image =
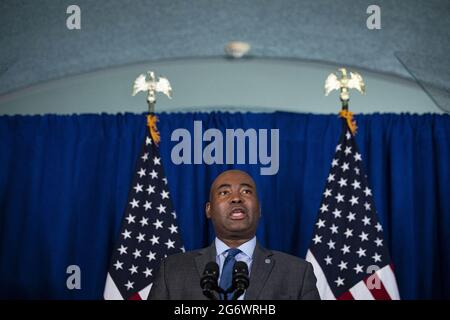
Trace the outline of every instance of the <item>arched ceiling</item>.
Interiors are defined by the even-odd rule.
[[[145,61],[183,57],[207,57],[223,55],[225,44],[233,39],[247,41],[252,47],[250,55],[258,57],[286,57],[315,60],[396,75],[413,79],[396,56],[397,52],[403,55],[418,54],[421,58],[412,62],[422,65],[429,83],[449,89],[448,76],[450,65],[428,70],[427,63],[438,57],[448,57],[450,50],[450,0],[377,0],[317,0],[309,1],[287,0],[233,0],[227,1],[193,0],[151,1],[137,0],[112,0],[104,1],[82,0],[39,0],[1,0],[0,5],[0,95],[44,81],[87,72]],[[76,3],[81,9],[81,30],[70,30],[66,29],[67,7]],[[367,9],[370,4],[377,4],[381,10],[381,30],[370,30],[366,27]]]

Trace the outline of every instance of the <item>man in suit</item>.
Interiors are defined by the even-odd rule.
[[[238,298],[247,300],[302,299],[320,299],[316,286],[316,280],[311,264],[297,257],[284,253],[263,248],[256,240],[256,231],[260,216],[260,208],[254,181],[247,173],[237,170],[230,170],[222,173],[214,181],[210,190],[210,197],[205,209],[207,218],[212,220],[216,235],[215,241],[207,248],[170,256],[162,261],[148,299],[172,299],[189,300],[206,299],[200,286],[200,279],[207,263],[213,261],[219,265],[220,273],[219,285],[226,290],[230,284],[232,264],[237,261],[243,261],[248,265],[250,282],[248,289]]]

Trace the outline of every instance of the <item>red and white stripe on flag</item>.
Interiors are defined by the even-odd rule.
[[[115,283],[111,277],[109,273],[108,272],[104,292],[104,299],[107,300],[125,300],[125,299],[121,294]],[[132,296],[127,299],[129,300],[147,300],[149,294],[152,286],[152,284],[149,284],[148,286],[136,293]]]
[[[322,300],[399,300],[400,298],[395,276],[391,266],[387,265],[381,269],[368,276],[359,282],[339,297],[335,297],[321,268],[312,253],[308,250],[306,258],[313,266],[314,272],[317,279],[317,287]]]

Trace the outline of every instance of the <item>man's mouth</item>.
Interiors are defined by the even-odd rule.
[[[237,207],[233,209],[232,209],[229,216],[231,220],[240,220],[244,219],[247,213],[247,211],[245,208],[241,207]]]

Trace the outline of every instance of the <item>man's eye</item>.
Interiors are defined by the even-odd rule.
[[[220,191],[219,194],[221,196],[228,194],[228,191]]]
[[[244,189],[242,192],[245,194],[251,194],[252,192],[252,191],[248,189]]]

